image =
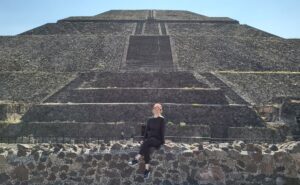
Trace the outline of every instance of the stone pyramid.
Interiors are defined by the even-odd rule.
[[[166,10],[112,10],[94,16],[78,17],[71,17],[43,25],[15,36],[0,36],[0,84],[2,84],[0,98],[4,102],[0,108],[0,117],[4,120],[14,114],[20,115],[20,126],[4,133],[11,135],[57,136],[76,137],[112,137],[117,138],[139,136],[141,126],[151,114],[152,105],[157,102],[163,103],[163,114],[168,121],[166,137],[210,137],[217,138],[240,137],[278,137],[273,132],[267,129],[267,121],[259,113],[257,107],[274,104],[273,100],[279,97],[299,97],[299,63],[299,39],[285,39],[257,29],[226,17],[209,17],[188,11]],[[255,128],[245,133],[243,128]],[[284,89],[277,84],[284,84]]]

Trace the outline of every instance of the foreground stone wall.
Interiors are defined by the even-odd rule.
[[[241,141],[237,141],[231,144],[225,143],[213,144],[215,143],[199,143],[189,144],[168,142],[158,150],[152,152],[151,166],[152,172],[150,179],[146,180],[146,184],[228,184],[232,185],[237,184],[254,184],[287,185],[300,183],[299,173],[300,167],[300,142],[288,142],[275,145],[261,144],[246,144]],[[142,175],[144,168],[143,159],[138,166],[132,167],[127,164],[128,160],[137,153],[139,145],[137,142],[124,141],[114,142],[111,141],[98,144],[36,144],[0,145],[0,184],[108,184],[112,185],[127,184],[140,184],[145,182]]]

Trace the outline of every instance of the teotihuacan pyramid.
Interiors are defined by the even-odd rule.
[[[188,11],[162,10],[112,10],[93,16],[71,17],[43,25],[15,36],[0,36],[0,119],[4,123],[17,123],[8,125],[2,132],[2,136],[14,136],[19,135],[82,137],[131,137],[140,135],[140,127],[151,114],[152,103],[160,102],[163,106],[163,115],[167,118],[168,126],[166,136],[181,137],[247,138],[280,140],[287,136],[299,134],[300,116],[299,102],[300,92],[300,39],[285,39],[244,24],[227,17],[209,17]],[[275,132],[273,128],[280,129]]]

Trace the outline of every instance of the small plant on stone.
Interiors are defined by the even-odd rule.
[[[186,123],[184,122],[180,122],[180,124],[179,124],[181,127],[186,126]]]
[[[21,122],[21,117],[23,117],[19,114],[15,113],[11,113],[6,115],[6,120],[4,122],[8,124],[17,124]]]
[[[192,105],[193,107],[197,107],[201,106],[201,104],[193,103]]]
[[[91,70],[97,70],[95,71],[100,70],[104,70],[105,69],[105,65],[102,63],[97,63],[96,66]]]
[[[167,124],[170,125],[174,125],[174,123],[170,121],[168,121]]]

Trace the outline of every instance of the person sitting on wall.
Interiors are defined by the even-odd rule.
[[[152,147],[159,148],[160,146],[165,144],[165,137],[164,139],[165,133],[166,123],[165,118],[161,115],[162,113],[162,105],[159,103],[155,103],[152,110],[153,116],[149,118],[148,119],[146,125],[145,131],[144,133],[139,152],[130,162],[129,160],[129,164],[133,166],[139,163],[138,162],[138,161],[142,155],[144,157],[145,165],[144,177],[145,179],[149,178],[150,172],[150,167],[149,163],[150,159],[150,148]]]

